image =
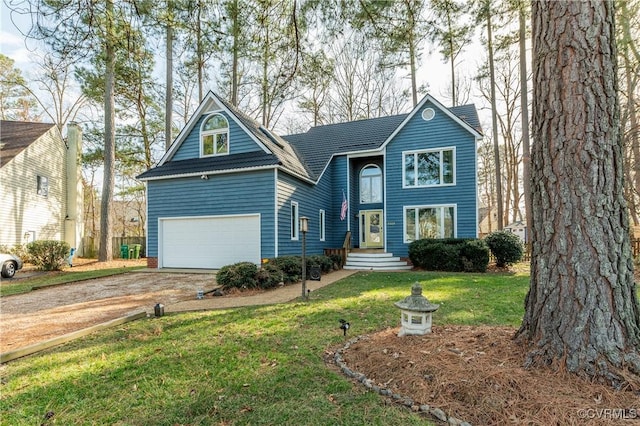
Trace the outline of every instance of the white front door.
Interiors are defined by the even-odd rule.
[[[360,212],[360,248],[383,248],[383,210],[365,210]]]

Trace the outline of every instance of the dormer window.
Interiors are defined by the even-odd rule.
[[[201,157],[221,155],[227,155],[229,152],[229,127],[227,119],[221,113],[214,113],[207,117],[204,121],[201,128]]]

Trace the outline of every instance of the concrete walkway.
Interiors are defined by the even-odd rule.
[[[209,295],[200,300],[196,299],[184,301],[169,305],[164,308],[165,313],[222,309],[255,305],[265,305],[289,302],[301,296],[302,288],[300,283],[297,283],[247,296],[223,297],[213,297]],[[353,270],[338,270],[322,276],[320,281],[306,281],[306,288],[311,290],[312,292],[318,289],[354,274],[358,272]]]

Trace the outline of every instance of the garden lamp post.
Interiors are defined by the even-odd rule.
[[[308,231],[308,218],[303,216],[304,217],[300,217],[300,230],[302,234],[302,298],[305,299],[307,298],[306,285],[306,234]]]

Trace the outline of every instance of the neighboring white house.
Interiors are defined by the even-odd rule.
[[[0,124],[0,245],[12,246],[38,240],[63,240],[78,250],[83,232],[82,213],[82,203],[83,195],[81,179],[80,158],[82,147],[82,137],[80,128],[74,123],[70,123],[67,129],[68,137],[66,143],[55,124],[9,121],[2,120]]]
[[[517,221],[503,228],[505,229],[503,230],[511,232],[517,235],[524,243],[528,243],[527,226],[523,221]]]

